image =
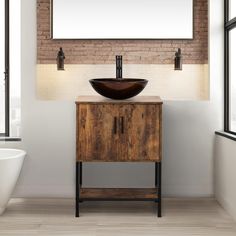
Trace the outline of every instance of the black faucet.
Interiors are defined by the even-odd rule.
[[[122,79],[122,56],[121,55],[117,55],[116,58],[116,78],[118,79]]]

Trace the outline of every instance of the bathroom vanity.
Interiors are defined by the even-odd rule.
[[[162,102],[160,98],[155,96],[138,96],[134,98],[126,100],[113,100],[101,97],[93,96],[80,96],[76,102],[76,217],[79,217],[79,205],[81,201],[98,200],[132,200],[153,201],[157,202],[157,215],[161,218],[161,175],[162,125]],[[82,162],[153,162],[155,165],[155,186],[152,188],[85,188],[82,184]]]

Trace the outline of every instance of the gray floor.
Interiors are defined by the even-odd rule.
[[[145,236],[153,235],[170,236],[183,236],[187,235],[212,236],[236,236],[236,224],[232,219],[219,205],[214,199],[164,199],[163,206],[163,218],[156,218],[156,204],[148,202],[86,202],[82,204],[81,211],[81,218],[74,218],[74,201],[71,199],[12,199],[5,213],[0,218],[0,236],[17,235],[31,236],[38,235],[46,236],[53,235],[64,235],[69,236],[73,235],[92,236],[140,235]]]

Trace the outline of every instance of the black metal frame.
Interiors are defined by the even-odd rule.
[[[10,66],[10,58],[9,54],[10,50],[9,40],[10,36],[9,29],[9,25],[10,21],[9,16],[9,0],[5,0],[5,70],[4,74],[5,78],[5,131],[4,133],[0,133],[0,136],[9,136],[10,130],[10,123],[9,119],[10,107]]]
[[[235,141],[236,141],[236,139],[235,135],[231,134],[232,133],[228,133],[221,131],[216,131],[215,134],[229,139]]]
[[[160,217],[162,216],[161,206],[162,202],[161,190],[163,189],[161,189],[162,183],[161,185],[162,178],[161,180],[162,170],[162,164],[161,162],[158,162],[154,164],[158,167],[155,168],[155,178],[157,182],[157,200],[158,198],[157,205],[157,216]]]
[[[161,186],[162,164],[161,162],[155,162],[155,186],[157,189],[157,198],[155,199],[149,198],[151,199],[134,199],[126,198],[128,199],[122,198],[123,199],[107,198],[98,198],[100,199],[94,198],[92,199],[80,198],[80,189],[82,186],[82,162],[80,162],[76,161],[76,182],[75,201],[75,216],[78,217],[80,216],[80,202],[87,201],[153,201],[157,203],[157,217],[161,217],[162,215],[162,205],[161,198],[162,200],[161,190]]]
[[[224,131],[228,133],[230,133],[236,135],[236,132],[231,131],[230,128],[229,121],[230,123],[230,115],[229,117],[230,111],[230,99],[229,101],[230,95],[230,87],[229,68],[229,33],[232,29],[236,28],[236,15],[233,19],[229,20],[229,0],[225,0],[224,3],[224,51]]]
[[[78,217],[79,217],[79,209],[80,193],[80,189],[82,180],[81,175],[81,170],[80,172],[81,167],[80,166],[80,162],[76,162],[76,194],[75,198],[76,202],[75,216]]]

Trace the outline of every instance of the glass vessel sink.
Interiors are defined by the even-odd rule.
[[[148,82],[149,81],[144,79],[118,78],[119,79],[111,78],[101,78],[99,79],[93,79],[89,80],[90,83],[96,92],[105,97],[113,99],[127,99],[135,96],[141,92],[144,89]]]

